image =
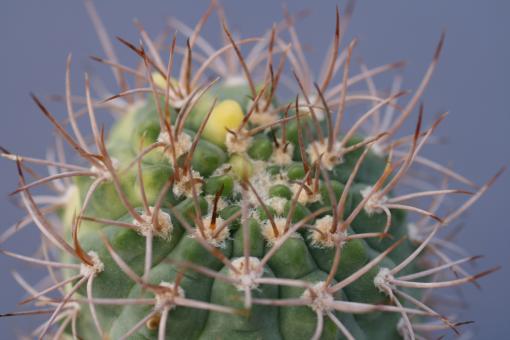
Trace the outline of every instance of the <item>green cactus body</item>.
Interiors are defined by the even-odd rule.
[[[88,166],[57,165],[70,180],[64,198],[54,207],[64,228],[54,228],[38,206],[30,190],[42,181],[27,184],[24,164],[29,161],[2,150],[2,156],[18,162],[22,201],[58,256],[37,263],[57,267],[64,288],[61,302],[48,301],[43,293],[33,299],[54,306],[49,320],[39,334],[86,339],[223,339],[227,340],[270,339],[415,339],[415,324],[426,330],[428,321],[436,322],[429,329],[456,329],[457,325],[428,306],[423,290],[466,283],[490,272],[471,275],[456,266],[470,259],[454,262],[440,251],[437,267],[424,260],[440,229],[457,217],[488,188],[488,184],[442,219],[435,214],[441,201],[446,194],[474,194],[464,190],[443,188],[423,189],[402,195],[398,187],[443,116],[424,130],[422,108],[413,135],[394,139],[395,133],[412,112],[429,78],[405,107],[396,104],[399,92],[380,98],[381,93],[349,94],[349,64],[354,43],[339,58],[339,22],[338,15],[333,48],[327,59],[325,79],[314,85],[298,56],[302,51],[278,41],[276,28],[259,40],[236,41],[224,26],[228,44],[202,61],[205,71],[221,69],[227,60],[231,70],[212,81],[191,66],[197,35],[190,37],[178,76],[167,76],[147,36],[143,33],[144,48],[120,40],[143,59],[144,73],[126,68],[148,87],[124,92],[105,101],[122,101],[123,115],[115,121],[108,134],[98,130],[88,83],[86,97],[94,144],[88,145],[75,125],[71,136],[35,96],[36,103]],[[276,94],[287,53],[299,88],[295,97],[287,102]],[[358,116],[354,124],[346,128],[342,120],[351,100],[370,103],[369,110]],[[254,49],[267,65],[261,74],[250,57],[244,59],[239,44],[256,43]],[[460,278],[437,278],[435,274],[451,268]],[[432,198],[431,205],[421,208],[412,200]],[[442,44],[441,39],[429,72],[434,70]],[[387,107],[400,112],[392,121],[392,113],[381,113]],[[341,59],[344,64],[344,77],[337,76]],[[370,83],[371,77],[362,73],[357,77]],[[450,177],[472,184],[449,171]],[[411,218],[416,214],[422,218],[415,223]]]
[[[174,283],[181,272],[181,286],[186,297],[239,310],[233,315],[215,311],[197,311],[189,307],[176,307],[169,312],[166,336],[170,339],[286,339],[312,337],[316,327],[316,312],[308,306],[290,307],[255,306],[245,310],[244,293],[240,287],[179,266],[179,263],[189,262],[228,276],[230,269],[190,236],[173,213],[165,208],[170,205],[198,232],[196,218],[211,217],[215,193],[221,193],[218,214],[224,220],[241,210],[243,191],[243,165],[250,166],[246,180],[262,178],[261,185],[255,188],[271,216],[257,203],[250,207],[248,226],[250,259],[262,260],[271,248],[272,240],[263,236],[263,229],[288,217],[291,203],[296,196],[292,189],[295,181],[304,178],[303,164],[296,159],[273,174],[268,168],[281,165],[271,161],[274,143],[268,130],[263,130],[252,137],[251,144],[244,154],[230,153],[224,147],[200,138],[195,150],[191,167],[205,183],[195,192],[201,208],[197,216],[193,196],[179,195],[169,190],[160,204],[164,212],[171,216],[172,230],[165,236],[154,235],[152,261],[147,281],[155,286],[163,282]],[[146,238],[139,230],[128,230],[104,223],[82,223],[80,230],[80,243],[86,252],[95,251],[104,265],[104,270],[94,281],[94,297],[105,298],[148,299],[156,297],[154,293],[146,291],[122,272],[99,237],[98,228],[104,233],[115,250],[135,273],[143,276]],[[303,228],[293,234],[262,268],[262,277],[300,280],[312,285],[325,280],[332,267],[335,250],[334,245],[322,245],[314,241],[311,229]],[[142,144],[146,147],[156,142],[160,135],[157,110],[152,109],[153,98],[149,95],[147,103],[116,123],[107,142],[110,156],[118,161],[120,168],[129,165],[137,154],[137,148]],[[172,162],[161,150],[156,149],[141,160],[141,171],[145,194],[150,207],[157,203],[159,192],[174,173]],[[341,182],[317,177],[319,191],[314,194],[313,184],[304,191],[303,202],[297,204],[291,216],[291,223],[297,223],[313,213],[331,205],[331,199],[337,202],[343,194],[344,186]],[[342,257],[333,281],[342,280],[356,271],[395,241],[386,242],[378,239],[372,245],[361,239],[346,241],[342,246]],[[151,311],[152,306],[95,306],[103,327],[110,330],[109,336],[113,339],[119,338]],[[127,222],[133,221],[111,182],[101,184],[91,197],[85,215]],[[216,247],[230,262],[244,257],[244,244],[241,217],[237,217],[226,229],[226,237]],[[385,303],[388,299],[386,295],[378,291],[370,280],[356,282],[343,291],[338,291],[335,296],[341,300]],[[253,299],[287,299],[298,298],[305,293],[305,287],[279,287],[273,284],[260,284],[252,289]],[[143,212],[139,174],[135,166],[119,178],[124,194],[139,212]],[[359,339],[381,331],[377,327],[388,327],[387,324],[374,324],[370,333],[359,326],[357,316],[333,311],[336,317],[353,327]],[[365,233],[364,227],[384,224],[385,216],[361,214],[352,228],[346,234]],[[349,216],[361,189],[375,182],[356,182],[347,196],[344,213],[345,218]],[[78,321],[79,335],[93,339],[95,331],[89,316]],[[156,338],[158,328],[150,329],[150,320],[133,335],[133,339]],[[323,339],[337,339],[342,337],[332,322],[327,320],[322,334]],[[231,88],[223,94],[220,85],[210,91],[224,100],[236,99],[235,89]],[[82,202],[90,187],[91,179],[79,178],[77,184]],[[351,158],[341,171],[350,172],[357,159]],[[395,221],[400,224],[390,227],[390,234],[406,221],[404,216]],[[330,216],[326,211],[307,221],[311,227],[320,216]],[[190,124],[189,136],[194,136],[200,124]],[[375,163],[385,165],[385,160],[369,152]],[[372,174],[368,168],[364,177],[375,179],[381,174]],[[295,140],[293,147],[298,149],[297,136],[289,135],[289,140]],[[407,256],[415,247],[409,246],[401,256]],[[390,339],[397,336],[394,331],[381,338]],[[194,111],[196,115],[204,117],[207,112]],[[312,202],[306,202],[306,196],[315,196]],[[373,171],[380,172],[380,167],[374,166]],[[379,267],[375,266],[372,272],[377,273]],[[128,142],[130,148],[120,147]],[[334,197],[329,197],[328,186]]]

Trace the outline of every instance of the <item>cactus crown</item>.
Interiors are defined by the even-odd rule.
[[[446,328],[458,332],[459,323],[440,312],[431,303],[430,289],[471,283],[492,270],[472,275],[460,266],[475,257],[452,258],[460,253],[450,240],[440,239],[441,230],[473,204],[495,179],[479,187],[453,171],[419,155],[446,114],[441,115],[428,127],[423,126],[424,108],[417,105],[437,64],[444,37],[440,40],[431,63],[417,91],[403,105],[397,102],[408,93],[400,91],[399,76],[390,92],[376,90],[373,77],[401,66],[399,62],[353,73],[351,63],[355,40],[341,50],[342,29],[338,9],[331,48],[327,54],[323,74],[315,83],[295,31],[291,14],[259,38],[235,39],[231,33],[221,7],[214,1],[193,30],[174,18],[172,25],[187,35],[186,46],[178,46],[175,35],[170,42],[152,41],[140,24],[141,44],[118,40],[141,59],[136,69],[119,63],[90,1],[85,2],[97,25],[108,58],[94,59],[111,67],[121,90],[117,95],[93,99],[87,75],[84,101],[73,99],[70,86],[70,57],[67,66],[66,102],[69,119],[65,124],[58,121],[37,97],[33,99],[64,141],[76,152],[77,164],[66,162],[61,152],[58,159],[25,158],[2,149],[2,156],[16,162],[21,186],[16,191],[29,214],[19,226],[34,223],[42,233],[42,259],[3,251],[7,255],[46,267],[54,283],[39,291],[16,276],[31,296],[26,300],[41,308],[25,314],[49,313],[50,318],[35,331],[34,335],[91,339],[354,339],[410,339]],[[226,44],[217,50],[201,37],[201,27],[214,10],[218,11]],[[445,183],[425,182],[411,169],[419,167],[474,190],[449,189]],[[96,120],[95,109],[109,108],[118,117],[107,134]],[[455,194],[469,197],[458,206],[438,217],[444,198]],[[416,128],[409,136],[397,136],[398,130],[417,110]],[[35,176],[30,164],[48,165],[51,175],[28,181],[27,174]],[[89,119],[93,142],[89,143],[76,120],[83,114]],[[288,102],[278,97],[283,83],[295,93]],[[55,191],[55,196],[32,194],[33,190],[44,185]],[[367,83],[368,91],[350,91],[357,83]],[[0,236],[3,242],[18,230],[18,225]],[[346,114],[357,117],[351,126],[344,124]],[[84,109],[74,110],[77,102],[84,103]],[[294,74],[285,76],[289,63]],[[133,87],[129,87],[128,77],[133,77]],[[162,59],[169,50],[168,62]],[[355,114],[368,105],[368,110]]]

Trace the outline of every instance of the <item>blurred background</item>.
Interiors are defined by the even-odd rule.
[[[362,56],[368,67],[406,59],[404,88],[415,88],[429,63],[442,29],[447,31],[446,42],[438,69],[424,98],[428,115],[448,110],[450,114],[436,134],[445,138],[445,145],[427,147],[426,154],[480,184],[510,161],[509,141],[510,121],[509,99],[510,95],[510,40],[509,1],[441,0],[415,1],[401,0],[364,0],[357,3],[346,41],[356,36],[360,40],[354,56]],[[65,60],[68,53],[73,52],[73,87],[76,93],[83,93],[83,72],[88,71],[95,77],[105,79],[105,84],[114,90],[111,74],[107,68],[89,60],[90,55],[104,56],[92,26],[81,1],[55,0],[8,0],[0,2],[0,100],[1,106],[0,145],[23,155],[42,157],[53,141],[52,128],[28,97],[30,90],[43,97],[64,93]],[[508,311],[510,303],[510,225],[508,217],[510,206],[510,173],[505,173],[488,193],[470,210],[465,219],[465,227],[457,241],[471,253],[485,255],[476,268],[480,270],[496,265],[503,265],[500,271],[480,281],[481,291],[469,285],[462,290],[469,304],[461,319],[476,321],[470,328],[478,339],[504,339],[510,334]],[[174,16],[189,24],[194,24],[208,5],[206,1],[123,0],[119,1],[96,1],[98,10],[111,36],[122,36],[131,41],[138,41],[137,31],[131,20],[137,17],[153,37],[164,28],[167,17]],[[345,1],[317,1],[292,0],[286,3],[291,11],[309,9],[312,13],[297,24],[301,39],[309,51],[309,64],[319,66],[333,35],[335,5],[345,8]],[[231,27],[245,37],[260,34],[274,22],[282,18],[283,2],[271,0],[245,1],[223,0]],[[37,282],[40,273],[22,263],[0,256],[0,313],[13,311],[24,292],[11,277],[12,269],[20,270],[31,283]],[[23,211],[6,195],[17,187],[15,164],[0,159],[0,232],[22,217]],[[26,332],[42,320],[37,318],[1,318],[0,323],[0,339],[11,339]],[[33,226],[0,247],[28,255],[36,249],[38,236]],[[208,25],[204,35],[216,44],[220,43],[218,25]],[[134,60],[130,51],[115,42],[120,59],[128,64]],[[49,106],[61,109],[55,115],[63,118],[62,106]]]

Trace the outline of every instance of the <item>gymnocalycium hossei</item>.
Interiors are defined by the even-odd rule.
[[[422,155],[447,113],[429,114],[420,100],[437,66],[445,37],[440,37],[422,79],[414,91],[401,90],[403,61],[370,68],[356,57],[356,39],[348,42],[345,33],[352,7],[331,12],[331,42],[318,75],[312,71],[295,27],[300,14],[288,13],[260,36],[244,38],[232,30],[222,6],[214,0],[194,27],[172,17],[164,34],[152,38],[138,21],[139,37],[111,39],[90,0],[84,1],[95,27],[105,55],[91,58],[112,70],[117,88],[106,89],[84,74],[84,94],[76,95],[71,87],[72,58],[69,54],[65,71],[65,94],[61,96],[68,117],[58,120],[42,98],[32,94],[32,99],[57,133],[57,147],[44,158],[27,157],[1,148],[1,156],[16,163],[20,185],[12,194],[26,210],[27,216],[0,234],[0,243],[26,228],[39,228],[41,243],[33,255],[1,250],[3,254],[43,268],[48,277],[33,285],[14,272],[14,278],[29,294],[20,304],[34,306],[0,316],[43,314],[48,318],[32,332],[32,337],[58,339],[416,339],[439,337],[444,332],[460,333],[469,321],[455,319],[455,295],[436,299],[436,289],[474,283],[497,268],[471,274],[465,266],[478,257],[466,255],[449,235],[454,223],[492,184],[499,174],[479,186],[453,170]],[[216,46],[205,39],[203,27],[210,17],[217,17],[223,44]],[[139,62],[124,66],[118,56],[119,51],[136,56]],[[109,112],[114,121],[107,130],[99,112]],[[379,77],[389,77],[388,88],[375,86]]]

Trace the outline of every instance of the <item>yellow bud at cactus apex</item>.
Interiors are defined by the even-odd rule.
[[[166,90],[167,88],[167,82],[166,80],[161,73],[157,72],[153,72],[152,75],[152,80],[155,86],[159,87],[161,89]],[[179,81],[174,78],[170,77],[170,84],[174,87],[179,87]]]
[[[225,139],[228,132],[227,129],[236,130],[241,124],[244,117],[243,111],[239,103],[233,100],[224,100],[217,105],[213,110],[205,127],[203,133],[204,138],[216,144],[221,146],[225,145]]]
[[[157,72],[153,72],[152,74],[152,78],[155,85],[159,87],[159,88],[166,89],[167,85],[167,83],[165,79],[161,74]]]

